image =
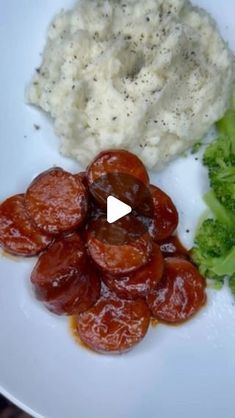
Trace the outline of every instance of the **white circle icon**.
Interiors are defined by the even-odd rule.
[[[131,207],[120,200],[112,196],[108,196],[107,201],[107,219],[108,223],[113,223],[118,220],[132,212],[132,208]]]

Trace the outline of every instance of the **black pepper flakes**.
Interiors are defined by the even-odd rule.
[[[35,130],[40,130],[40,126],[36,124],[32,125],[34,126]]]
[[[150,18],[148,17],[146,17],[146,21],[149,22],[150,22]]]
[[[111,118],[113,119],[111,120],[115,121],[117,118],[117,116],[115,116]]]

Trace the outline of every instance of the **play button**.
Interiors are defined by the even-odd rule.
[[[150,188],[134,176],[120,172],[109,172],[95,179],[89,186],[89,191],[96,207],[93,218],[90,223],[90,231],[97,244],[116,246],[131,245],[136,241],[140,243],[145,240],[148,229],[148,220],[153,215],[153,201]],[[113,254],[111,250],[111,258]]]
[[[107,201],[107,219],[108,223],[112,223],[117,221],[118,220],[131,213],[133,211],[132,210],[131,206],[130,206],[118,199],[113,196],[108,196]]]

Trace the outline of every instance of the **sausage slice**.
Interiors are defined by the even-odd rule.
[[[140,299],[133,301],[120,299],[112,293],[108,293],[100,298],[92,308],[77,316],[77,326],[78,334],[83,343],[93,350],[99,352],[120,353],[129,350],[143,339],[148,329],[150,320],[150,313],[145,301]]]
[[[171,323],[180,323],[187,320],[192,316],[205,304],[206,298],[205,288],[206,284],[204,279],[193,264],[186,260],[178,258],[167,258],[165,261],[165,269],[162,279],[158,284],[155,290],[152,290],[147,297],[147,302],[152,314],[156,319]]]
[[[154,243],[151,259],[149,263],[140,268],[136,271],[132,273],[127,274],[123,276],[116,276],[105,273],[101,276],[106,285],[118,296],[125,299],[130,299],[145,298],[152,289],[155,289],[162,276],[164,267],[164,263],[162,254],[158,245]]]
[[[52,241],[52,237],[44,233],[38,229],[29,217],[26,210],[24,202],[24,194],[18,194],[11,197],[4,201],[0,206],[0,244],[3,249],[9,253],[19,256],[32,256],[36,255],[45,249]]]
[[[73,230],[82,224],[85,218],[88,210],[88,199],[86,190],[81,178],[79,176],[75,176],[59,168],[54,168],[42,173],[33,181],[27,190],[25,196],[25,202],[28,213],[38,227],[44,232],[52,234],[57,234]]]
[[[100,281],[94,268],[88,260],[84,246],[81,239],[77,233],[57,241],[51,245],[47,251],[40,256],[31,275],[31,281],[33,285],[36,296],[39,300],[43,301],[48,309],[58,314],[72,314],[80,312],[92,306],[98,298],[100,293]]]
[[[123,274],[131,272],[141,267],[149,261],[152,253],[152,242],[148,233],[140,222],[133,217],[127,216],[110,225],[105,218],[100,218],[90,224],[89,230],[86,235],[87,239],[87,245],[88,251],[94,262],[103,270],[112,274]]]

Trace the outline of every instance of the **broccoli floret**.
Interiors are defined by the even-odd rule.
[[[230,249],[235,243],[235,238],[232,232],[229,228],[222,224],[218,220],[210,219],[206,219],[203,223],[199,229],[196,238],[195,242],[196,246],[200,247],[200,249],[203,255],[211,257],[218,257],[222,256],[227,253]]]
[[[229,110],[221,120],[216,124],[220,135],[217,140],[207,147],[203,160],[204,164],[208,167],[209,173],[210,184],[218,200],[228,209],[235,213],[235,110]]]
[[[218,200],[228,209],[235,213],[235,166],[233,167],[228,167],[224,169],[216,170],[212,172],[209,171],[210,181],[211,186],[213,189]]]
[[[207,147],[203,157],[203,161],[204,165],[206,165],[212,173],[213,173],[215,169],[222,169],[232,165],[233,157],[231,160],[231,143],[227,136],[220,136],[220,137]]]
[[[207,219],[201,225],[196,235],[195,242],[195,247],[193,248],[191,253],[193,261],[197,264],[201,273],[207,277],[217,280],[223,280],[224,276],[230,273],[231,270],[235,273],[235,235],[233,230],[228,226],[223,224],[217,220],[211,219]],[[234,261],[232,261],[230,257],[234,257]]]
[[[204,196],[204,200],[207,205],[214,216],[221,224],[225,225],[234,231],[235,229],[235,214],[229,210],[224,207],[217,198],[213,190],[208,191]]]
[[[219,289],[222,285],[225,277],[229,277],[229,285],[235,296],[235,110],[229,110],[221,120],[217,124],[219,136],[217,140],[207,147],[203,160],[204,163],[208,168],[211,190],[203,197],[211,211],[215,219],[208,219],[203,222],[196,235],[195,241],[195,245],[191,252],[192,258],[201,273],[206,277],[214,280],[215,287]]]
[[[202,276],[212,279],[216,281],[220,281],[223,280],[223,277],[220,277],[215,274],[213,270],[213,264],[214,258],[209,256],[205,255],[200,247],[195,246],[191,251],[191,257],[193,262],[197,265],[198,269]]]
[[[208,278],[213,279],[217,281],[223,280],[227,276],[231,276],[235,274],[235,246],[233,246],[228,253],[223,255],[224,256],[216,257],[209,256],[205,253],[204,253],[202,248],[195,246],[191,252],[191,257],[194,262],[198,267],[201,274]]]

